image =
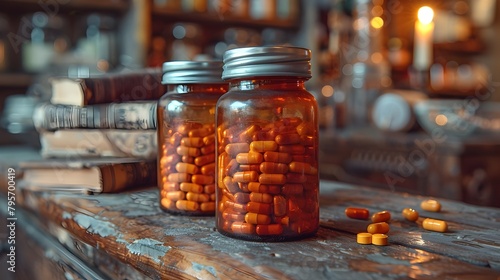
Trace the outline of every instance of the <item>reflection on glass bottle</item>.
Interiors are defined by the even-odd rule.
[[[65,32],[65,24],[64,19],[56,15],[51,15],[50,17],[45,13],[41,12],[37,12],[30,16],[29,19],[31,33],[29,34],[30,38],[23,44],[22,53],[22,63],[24,71],[33,72],[40,72],[47,69],[56,58],[58,54],[64,53],[68,48],[68,40]]]

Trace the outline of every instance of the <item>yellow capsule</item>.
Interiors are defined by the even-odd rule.
[[[278,149],[279,152],[292,154],[293,155],[300,155],[305,153],[305,147],[302,145],[280,145]]]
[[[264,173],[268,173],[285,174],[288,172],[288,165],[283,163],[267,162],[262,162],[259,167],[260,172]]]
[[[262,184],[285,184],[287,181],[287,177],[283,174],[260,174],[259,177],[258,181]]]
[[[208,202],[204,202],[200,203],[200,210],[204,212],[214,212],[215,210],[215,204],[214,200],[216,199],[211,200],[213,201]]]
[[[301,142],[301,136],[297,133],[288,133],[286,134],[281,134],[276,136],[275,140],[277,144],[282,145],[286,145],[297,144]]]
[[[439,201],[433,199],[429,199],[421,202],[421,205],[420,205],[423,210],[433,212],[439,212],[441,209],[441,205],[439,202]]]
[[[274,141],[254,141],[250,143],[250,151],[260,152],[273,151],[277,150],[278,148],[278,144]]]
[[[182,156],[189,156],[196,157],[200,155],[200,149],[198,148],[192,147],[180,146],[178,147],[177,148],[177,154],[181,155]]]
[[[380,233],[384,234],[388,232],[389,232],[390,227],[388,226],[390,225],[385,222],[379,222],[377,223],[373,223],[367,226],[367,232],[373,234]]]
[[[168,175],[167,180],[170,182],[190,182],[191,180],[191,175],[187,173],[172,173]]]
[[[171,200],[167,198],[162,198],[161,201],[160,200],[162,206],[167,209],[173,209],[177,208],[175,206],[175,201]]]
[[[183,137],[181,140],[180,144],[183,146],[192,147],[196,147],[198,148],[204,146],[203,139],[200,137]]]
[[[269,215],[254,213],[247,213],[245,216],[245,222],[249,223],[250,224],[255,224],[264,225],[269,224],[271,223],[271,219]]]
[[[186,199],[190,201],[202,202],[206,202],[210,201],[210,196],[207,194],[200,193],[188,192],[186,195]]]
[[[236,172],[233,176],[233,180],[236,182],[256,182],[259,178],[259,176],[257,172],[255,171],[243,171],[239,172]]]
[[[179,200],[177,201],[176,202],[176,207],[181,210],[190,211],[197,211],[199,208],[199,203],[198,203],[194,201],[183,200]]]
[[[253,235],[255,232],[255,225],[247,223],[241,222],[235,222],[231,224],[231,231],[235,233],[240,234]]]
[[[182,162],[178,162],[175,167],[177,172],[182,173],[195,174],[199,172],[198,168],[196,165],[188,163]]]
[[[357,243],[362,244],[372,244],[372,235],[371,233],[363,232],[357,234]]]
[[[260,164],[263,160],[263,156],[261,153],[257,152],[249,152],[247,153],[241,153],[237,154],[236,159],[236,161],[240,164]]]
[[[378,233],[372,235],[372,244],[374,245],[383,246],[388,245],[388,236],[384,234]]]
[[[180,190],[187,192],[202,193],[203,191],[203,186],[199,184],[192,183],[186,182],[181,182],[179,188],[180,186]]]
[[[249,212],[261,214],[270,215],[273,211],[273,205],[268,203],[263,203],[249,201],[246,206],[246,210]]]
[[[211,162],[213,163],[207,164],[201,167],[201,173],[204,175],[215,175],[215,162]]]
[[[237,157],[235,156],[240,153],[245,153],[249,152],[249,144],[247,143],[230,143],[232,144],[227,144],[225,148],[225,152],[230,155],[231,158]]]
[[[374,213],[371,218],[371,219],[373,223],[386,222],[390,220],[391,219],[391,215],[389,211],[379,211],[381,212]]]
[[[278,196],[274,196],[273,200],[274,210],[274,215],[279,217],[285,215],[287,211],[287,200],[282,196],[276,195]]]
[[[241,192],[237,192],[239,193],[234,194],[234,201],[237,203],[241,204],[245,204],[249,202],[250,200],[250,194]]]
[[[265,193],[257,193],[253,192],[249,194],[249,200],[255,202],[268,203],[272,203],[273,201],[273,196],[269,194]]]
[[[402,212],[403,217],[408,220],[413,222],[418,220],[419,216],[419,213],[415,210],[411,208],[404,208]]]
[[[260,224],[256,226],[256,233],[259,235],[278,235],[282,234],[283,230],[283,226],[280,224],[270,224],[268,225]]]
[[[202,185],[205,185],[214,183],[214,177],[210,175],[196,174],[191,176],[191,181],[194,183]]]
[[[268,162],[284,163],[287,164],[291,162],[292,160],[292,155],[288,154],[290,153],[274,152],[269,152],[269,151],[264,153],[264,160]]]
[[[194,164],[198,166],[202,166],[210,163],[215,162],[215,153],[209,153],[211,154],[207,154],[200,156],[196,157],[194,160]]]
[[[166,194],[166,198],[171,200],[176,201],[185,199],[185,193],[182,191],[175,191],[173,192],[169,192]]]
[[[448,226],[446,222],[442,220],[433,219],[429,218],[425,218],[422,223],[422,227],[427,230],[439,232],[445,232],[448,230]]]
[[[313,175],[317,174],[317,169],[310,164],[305,162],[300,162],[294,161],[289,164],[289,170],[292,172],[297,173],[301,173],[306,174]]]

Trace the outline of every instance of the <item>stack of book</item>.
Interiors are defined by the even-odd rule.
[[[162,73],[160,68],[148,68],[132,72],[122,72],[82,78],[55,77],[51,79],[52,91],[50,102],[40,104],[34,109],[33,122],[40,136],[41,154],[44,160],[19,163],[23,173],[23,185],[33,188],[83,191],[95,193],[106,192],[114,192],[141,185],[156,185],[156,176],[157,134],[156,111],[157,101],[165,92],[161,80]]]

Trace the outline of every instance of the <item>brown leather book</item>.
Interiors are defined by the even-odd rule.
[[[118,102],[126,102],[144,100],[157,100],[165,93],[164,88],[161,82],[162,78],[162,72],[160,68],[146,68],[128,72],[108,73],[84,78],[52,77],[50,81],[52,88],[52,94],[50,102],[53,104],[74,105],[80,106]]]
[[[87,193],[91,194],[98,193],[115,193],[130,189],[145,187],[156,186],[157,181],[156,170],[157,164],[156,160],[143,160],[132,158],[118,158],[114,159],[106,158],[84,159],[77,159],[70,157],[64,158],[41,160],[37,161],[23,162],[18,165],[22,173],[18,186],[22,188],[39,191],[57,191]]]

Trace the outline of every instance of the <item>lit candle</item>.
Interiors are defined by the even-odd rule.
[[[433,37],[434,23],[432,22],[434,14],[433,10],[429,7],[425,6],[419,9],[418,14],[418,19],[415,24],[414,44],[413,59],[413,67],[417,70],[428,70],[432,63],[433,58]]]

